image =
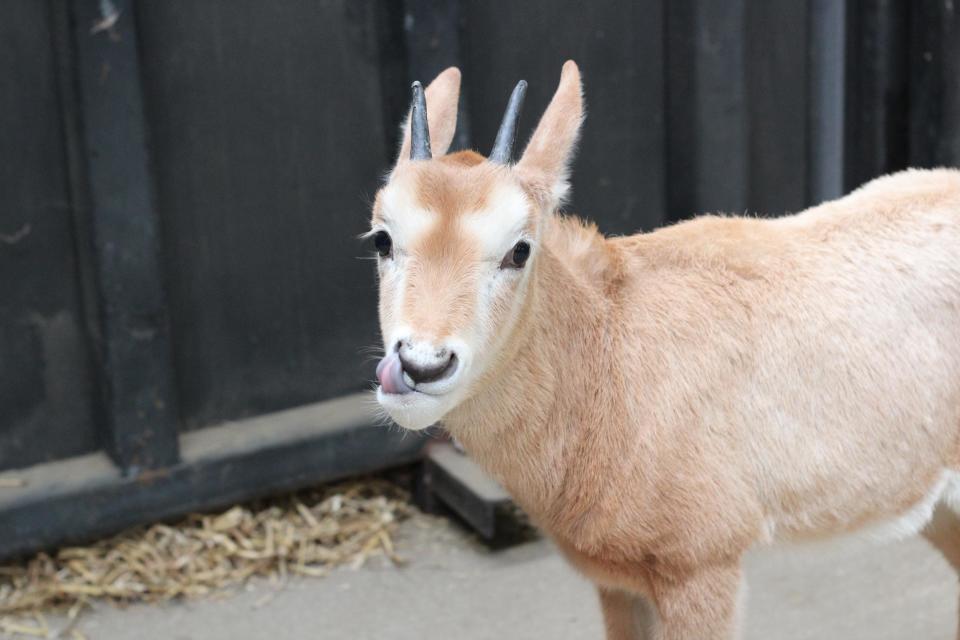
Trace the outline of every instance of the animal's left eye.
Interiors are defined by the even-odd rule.
[[[517,269],[522,268],[529,257],[530,253],[530,246],[528,242],[520,241],[507,253],[500,265],[500,269],[510,268]]]
[[[384,258],[389,257],[392,253],[392,240],[390,236],[386,231],[380,230],[375,233],[373,237],[373,243],[379,255]]]

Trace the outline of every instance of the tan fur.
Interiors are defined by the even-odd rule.
[[[578,140],[580,127],[584,114],[579,70],[573,61],[567,61],[563,66],[559,86],[544,115],[531,138],[516,168],[519,175],[523,176],[525,183],[540,203],[550,206],[552,199],[561,200],[565,194],[567,187],[566,180],[572,150]]]
[[[489,364],[443,421],[483,466],[499,479],[579,570],[598,584],[609,638],[731,638],[737,633],[741,556],[755,544],[830,536],[894,520],[924,501],[948,470],[960,470],[960,171],[908,171],[876,180],[844,198],[783,219],[704,217],[646,234],[605,240],[592,225],[554,215],[582,114],[579,73],[567,63],[560,88],[522,160],[513,171],[456,159],[422,164],[416,197],[452,220],[481,203],[498,181],[517,181],[531,194],[530,219],[540,232],[525,286],[500,303],[517,312],[496,314],[497,335],[487,343]],[[416,322],[435,323],[449,312],[448,331],[469,321],[480,285],[470,243],[456,223],[443,223],[415,249],[423,295],[406,308]],[[956,567],[960,559],[960,519],[943,503],[925,533]],[[653,615],[638,615],[647,602]]]

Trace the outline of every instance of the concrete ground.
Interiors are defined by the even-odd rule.
[[[121,610],[104,605],[82,617],[79,628],[90,640],[162,639],[177,640],[458,639],[578,639],[603,637],[600,616],[592,587],[564,564],[547,542],[537,541],[500,552],[489,552],[453,525],[408,522],[397,537],[400,553],[411,561],[400,569],[378,562],[358,570],[342,569],[323,579],[296,579],[279,588],[264,579],[225,597],[159,606],[136,606]],[[749,589],[746,628],[746,639],[890,640],[899,639],[953,640],[958,596],[957,578],[943,560],[918,539],[882,545],[853,540],[807,547],[754,553],[748,560]]]

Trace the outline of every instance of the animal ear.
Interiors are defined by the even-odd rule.
[[[553,209],[561,203],[569,190],[569,169],[574,153],[584,115],[581,78],[577,64],[571,60],[564,63],[558,88],[542,117],[515,169],[546,209]]]
[[[461,80],[461,72],[455,67],[450,67],[439,74],[424,91],[425,96],[430,145],[434,156],[444,155],[451,144],[456,128],[459,96]],[[411,146],[411,129],[410,120],[412,108],[402,126],[403,136],[396,164],[399,165],[410,160]]]

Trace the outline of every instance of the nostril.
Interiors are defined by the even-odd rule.
[[[453,373],[457,365],[457,358],[454,354],[446,350],[441,350],[442,355],[435,362],[427,363],[415,363],[407,359],[400,352],[400,360],[403,370],[415,384],[419,384],[439,381],[447,377]]]

